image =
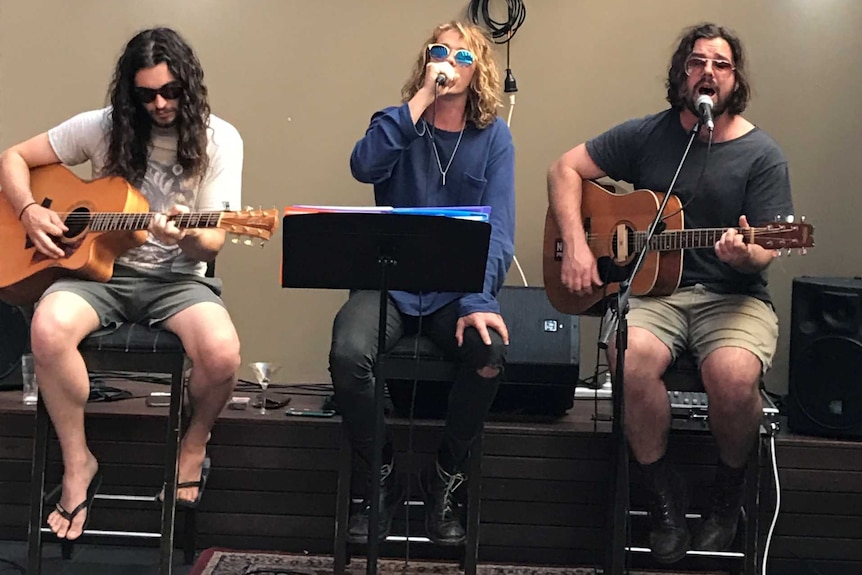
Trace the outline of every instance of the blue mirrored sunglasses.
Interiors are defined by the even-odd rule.
[[[428,47],[428,53],[431,60],[439,62],[444,61],[449,57],[451,50],[449,47],[443,44],[430,44]],[[454,52],[454,57],[455,61],[458,65],[466,67],[471,65],[474,63],[475,57],[473,53],[466,49],[459,49]]]

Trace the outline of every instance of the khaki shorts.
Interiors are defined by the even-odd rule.
[[[699,367],[702,361],[714,350],[724,347],[738,347],[746,349],[759,358],[764,373],[770,368],[776,350],[778,335],[778,319],[771,306],[760,300],[746,295],[714,293],[699,284],[694,286],[680,289],[670,296],[660,297],[634,297],[630,299],[630,311],[627,318],[629,327],[638,327],[648,330],[667,346],[674,362],[684,350],[690,350],[696,359]]]
[[[198,303],[212,302],[225,307],[221,297],[221,279],[184,274],[175,274],[160,272],[147,273],[116,264],[112,279],[105,283],[71,278],[65,278],[55,281],[44,293],[42,297],[57,291],[71,292],[83,298],[98,314],[102,328],[99,332],[110,331],[122,322],[134,322],[159,328],[163,322],[184,309]]]

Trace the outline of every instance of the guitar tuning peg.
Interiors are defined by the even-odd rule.
[[[780,222],[782,221],[782,217],[780,214],[776,216],[775,220],[776,222]]]
[[[251,239],[246,239],[243,241],[244,245],[248,245],[249,247],[253,243]]]
[[[245,211],[251,211],[253,208],[249,205],[247,205],[245,209],[247,210]]]
[[[230,239],[231,243],[236,244],[239,242],[239,238],[235,236]]]
[[[800,255],[806,255],[807,253],[807,248],[803,247],[804,248],[800,248]]]
[[[803,215],[802,217],[801,215],[800,221],[804,223],[806,218],[807,217]]]
[[[786,216],[785,221],[788,223],[793,223],[795,219],[795,216],[791,214],[791,215]]]

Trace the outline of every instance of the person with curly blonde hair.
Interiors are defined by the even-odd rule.
[[[457,32],[463,38],[467,49],[475,55],[474,70],[467,94],[467,118],[479,128],[484,128],[494,123],[497,118],[497,110],[502,104],[500,93],[500,75],[492,54],[492,45],[483,30],[473,25],[455,21],[437,27],[432,35],[425,43],[429,46],[437,42],[441,34],[452,31]],[[402,89],[402,102],[409,102],[424,85],[426,78],[426,67],[429,59],[427,51],[423,51],[418,56],[413,72]]]
[[[426,500],[426,527],[430,540],[442,545],[460,545],[465,539],[460,496],[468,450],[480,431],[496,395],[509,337],[496,296],[503,283],[514,253],[514,147],[508,125],[495,114],[500,102],[500,81],[490,41],[481,29],[468,23],[449,22],[437,27],[422,47],[414,71],[402,90],[403,103],[374,113],[364,136],[356,143],[350,159],[352,174],[360,182],[373,184],[376,205],[400,207],[489,205],[492,230],[482,293],[410,293],[390,290],[385,345],[388,350],[403,336],[416,333],[419,329],[462,367],[451,389],[445,431],[435,464],[423,472],[420,483]],[[335,317],[330,355],[330,368],[337,405],[345,421],[359,472],[369,473],[373,466],[376,418],[373,371],[378,345],[379,292],[371,291],[354,292]],[[404,495],[393,469],[393,449],[388,434],[382,457],[377,533],[380,540],[385,539]],[[370,481],[363,506],[349,519],[348,540],[356,544],[369,541]]]

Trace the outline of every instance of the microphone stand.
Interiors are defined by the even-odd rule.
[[[663,232],[666,226],[662,218],[677,179],[695,138],[701,129],[702,122],[699,118],[692,129],[688,143],[669,187],[665,194],[653,220],[647,229],[644,242],[629,276],[621,282],[615,299],[609,303],[605,316],[605,324],[600,335],[598,344],[600,348],[607,349],[611,335],[616,329],[616,357],[612,412],[612,434],[616,440],[617,447],[614,486],[615,492],[613,501],[623,501],[625,508],[625,520],[621,522],[615,516],[610,521],[613,526],[612,547],[609,560],[611,575],[618,575],[622,573],[621,555],[617,551],[622,550],[622,558],[625,557],[625,537],[628,524],[629,504],[629,457],[624,425],[624,372],[628,335],[627,314],[629,310],[629,301],[633,279],[641,268],[648,252],[654,234]]]

